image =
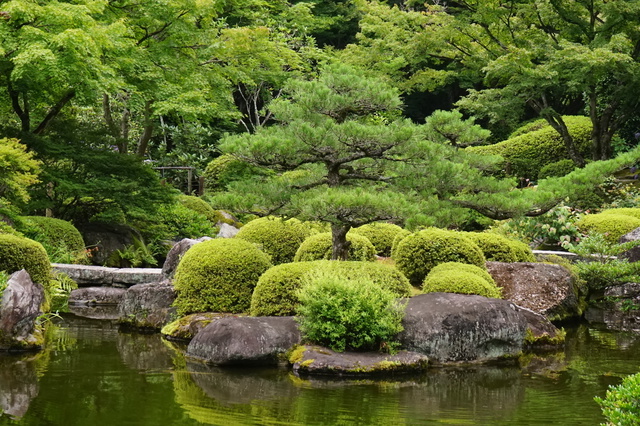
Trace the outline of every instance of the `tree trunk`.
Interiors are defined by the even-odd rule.
[[[562,138],[569,157],[578,167],[582,168],[586,164],[584,159],[575,145],[573,138],[569,132],[565,122],[562,118],[561,115],[554,111],[555,112],[547,112],[542,114],[542,117],[559,133]]]
[[[13,110],[18,116],[21,122],[21,130],[24,132],[30,132],[31,128],[30,119],[30,114],[27,95],[23,91],[22,96],[23,102],[23,106],[20,105],[20,92],[14,89],[9,79],[8,86],[8,91],[12,104]]]
[[[153,133],[154,127],[152,117],[152,113],[151,106],[154,101],[147,101],[145,105],[144,118],[144,128],[143,132],[140,137],[137,149],[137,155],[143,157],[146,153],[148,145]]]
[[[332,225],[332,260],[348,260],[349,254],[349,249],[351,244],[346,237],[348,232],[352,227],[349,225]]]
[[[37,135],[42,134],[53,120],[61,111],[64,106],[74,98],[76,93],[74,89],[69,89],[56,104],[51,107],[44,118],[37,127],[33,133]]]

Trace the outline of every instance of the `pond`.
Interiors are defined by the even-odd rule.
[[[424,424],[471,425],[596,425],[604,420],[593,396],[603,396],[609,385],[619,383],[622,377],[639,371],[640,334],[610,331],[583,324],[567,327],[567,345],[563,352],[541,356],[523,358],[521,367],[478,366],[454,368],[434,368],[423,375],[372,381],[308,380],[298,378],[287,371],[275,369],[219,369],[186,362],[180,349],[154,335],[120,332],[112,322],[83,319],[69,315],[48,328],[48,348],[40,354],[20,355],[0,355],[0,425],[252,425],[360,424],[365,425]]]

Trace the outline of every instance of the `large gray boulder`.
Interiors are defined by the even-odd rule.
[[[636,262],[640,260],[640,245],[628,250],[620,255],[621,258],[625,258],[630,262]],[[637,228],[632,231],[624,235],[619,238],[619,243],[634,242],[640,240],[640,228]]]
[[[165,261],[163,265],[160,279],[161,281],[173,279],[177,267],[181,259],[188,250],[195,244],[211,239],[210,237],[202,237],[198,239],[193,239],[185,238],[175,244],[168,253]]]
[[[36,325],[37,316],[42,315],[41,306],[44,300],[44,289],[39,283],[33,283],[28,273],[24,270],[20,270],[11,275],[0,300],[0,350],[30,350],[41,349],[43,342],[43,330]]]
[[[69,305],[82,305],[86,306],[107,305],[118,305],[123,299],[127,289],[111,287],[86,287],[77,289],[71,291],[68,301]]]
[[[403,322],[404,331],[400,333],[399,338],[402,348],[427,355],[430,361],[440,363],[469,362],[481,362],[518,356],[523,350],[528,327],[528,322],[513,303],[503,300],[486,298],[481,296],[446,293],[430,293],[413,297],[408,301]]]
[[[187,349],[187,355],[196,358],[213,365],[278,365],[279,356],[301,341],[301,336],[296,322],[293,317],[228,317],[213,322],[199,332],[191,341]]]
[[[79,224],[78,228],[83,237],[86,246],[97,249],[92,253],[91,260],[94,265],[104,265],[109,260],[110,256],[118,250],[123,250],[128,246],[134,245],[134,240],[143,241],[142,237],[138,231],[130,226],[120,224],[90,223]]]
[[[176,310],[172,305],[176,297],[176,292],[171,283],[167,281],[157,283],[139,284],[131,287],[127,290],[122,301],[119,306],[119,311],[120,315],[119,322],[125,325],[137,328],[159,330],[166,324],[172,321],[176,316]]]
[[[239,229],[232,225],[223,222],[219,222],[218,227],[219,225],[219,231],[217,235],[217,238],[231,238],[235,237],[238,233]]]
[[[498,286],[502,287],[502,294],[504,299],[543,315],[553,321],[581,317],[585,305],[577,285],[576,277],[565,268],[559,265],[539,263],[518,263],[486,262],[488,271],[494,279]]]

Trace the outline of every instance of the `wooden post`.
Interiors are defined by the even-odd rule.
[[[188,187],[187,194],[190,195],[191,195],[192,191],[192,183],[193,173],[192,168],[188,168]]]
[[[205,188],[205,180],[204,176],[200,176],[199,179],[199,186],[198,195],[201,196],[204,194]]]

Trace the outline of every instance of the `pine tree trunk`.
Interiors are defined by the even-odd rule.
[[[352,226],[346,225],[332,225],[332,260],[348,260],[349,254],[349,250],[351,243],[347,240],[346,236],[351,227]]]

